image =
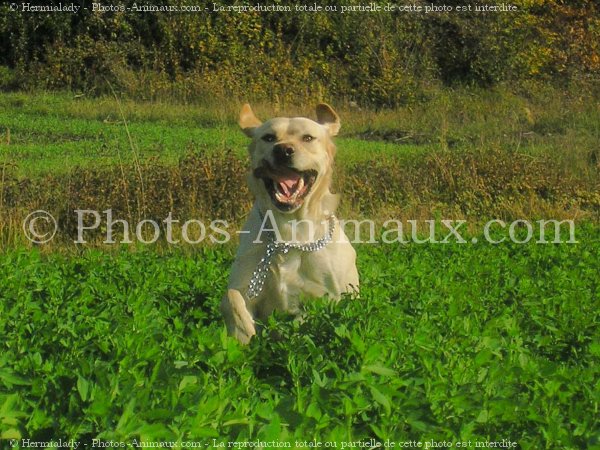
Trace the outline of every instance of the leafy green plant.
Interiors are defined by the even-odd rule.
[[[511,439],[524,449],[593,447],[596,441],[599,362],[598,307],[599,232],[596,226],[581,226],[578,231],[579,244],[529,244],[365,245],[358,248],[362,288],[360,299],[347,298],[336,304],[321,300],[308,303],[301,321],[276,314],[246,348],[226,336],[218,308],[232,256],[231,248],[202,249],[193,254],[148,252],[105,254],[89,250],[78,256],[45,255],[29,251],[8,251],[0,257],[0,332],[3,336],[0,364],[0,432],[5,439],[21,436],[39,440],[64,434],[86,442],[96,439],[124,441],[196,440],[208,443],[260,439],[342,441],[366,438],[463,441]]]

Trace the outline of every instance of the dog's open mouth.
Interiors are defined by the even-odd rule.
[[[273,202],[277,208],[283,211],[289,211],[300,206],[310,191],[317,177],[317,171],[313,170],[301,171],[287,167],[279,167],[273,168],[266,164],[254,170],[254,176],[262,179],[269,194]]]

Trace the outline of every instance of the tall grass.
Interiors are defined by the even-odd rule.
[[[405,109],[371,111],[352,104],[335,105],[344,124],[338,144],[335,189],[343,194],[341,215],[382,220],[386,218],[428,218],[441,215],[478,222],[491,218],[563,218],[597,220],[600,209],[600,164],[598,156],[600,112],[592,101],[592,92],[570,92],[528,96],[504,90],[433,90],[428,101]],[[170,212],[182,218],[223,219],[238,225],[252,202],[245,185],[247,139],[236,129],[237,102],[211,100],[204,105],[134,102],[115,95],[111,98],[88,99],[64,94],[0,94],[1,174],[2,242],[6,245],[20,243],[20,223],[30,210],[45,209],[57,215],[66,242],[73,241],[73,209],[111,209],[126,220],[154,219],[160,221]],[[266,118],[276,115],[312,115],[314,105],[262,104],[254,105],[259,117]]]

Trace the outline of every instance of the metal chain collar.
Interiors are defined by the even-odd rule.
[[[302,252],[312,252],[321,250],[331,242],[335,228],[335,222],[336,218],[333,214],[328,217],[328,228],[326,234],[321,238],[314,242],[302,244],[295,244],[287,242],[276,241],[273,232],[269,233],[269,240],[267,244],[265,254],[259,262],[257,267],[254,271],[249,283],[247,294],[248,299],[253,299],[258,296],[264,287],[265,281],[274,257],[279,253],[286,254],[291,250],[298,250]]]

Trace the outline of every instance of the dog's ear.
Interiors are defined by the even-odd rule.
[[[249,104],[244,104],[240,112],[239,119],[239,124],[245,134],[250,137],[253,137],[254,130],[263,123],[256,117]]]
[[[317,118],[318,123],[327,127],[330,135],[333,136],[337,135],[341,126],[340,120],[337,114],[329,104],[321,103],[316,106],[316,110]]]

